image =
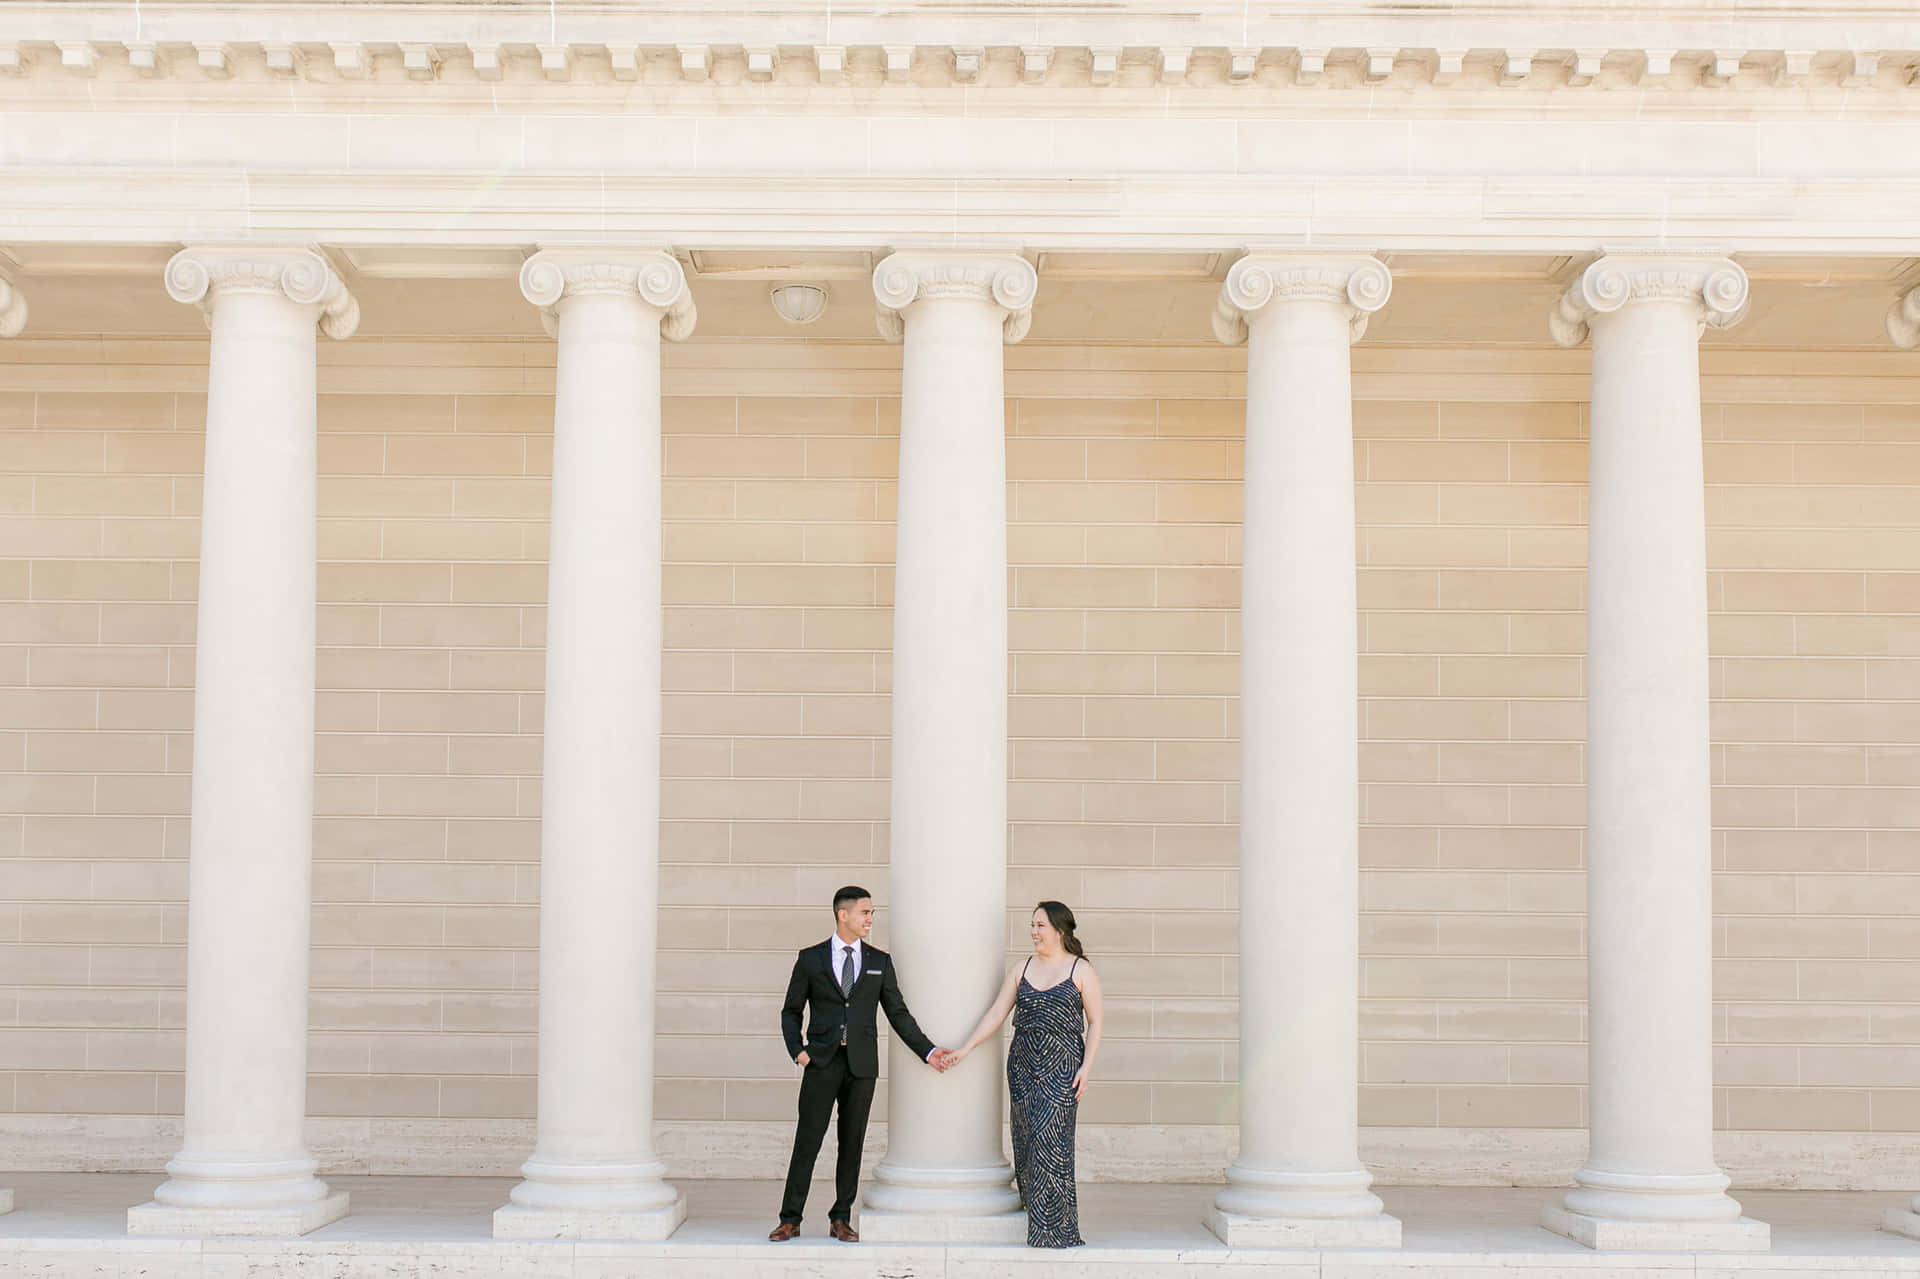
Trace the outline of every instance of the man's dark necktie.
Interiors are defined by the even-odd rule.
[[[845,955],[840,977],[840,985],[845,999],[850,1003],[852,990],[855,982],[855,974],[853,953],[850,945],[844,945],[843,950]],[[848,1029],[846,1018],[842,1019],[840,1043],[846,1046]]]

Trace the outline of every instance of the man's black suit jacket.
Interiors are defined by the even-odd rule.
[[[813,1066],[824,1065],[839,1048],[844,1025],[848,1072],[857,1078],[878,1076],[876,1008],[884,1009],[893,1031],[923,1061],[936,1047],[918,1027],[901,996],[890,955],[862,942],[862,967],[850,999],[843,996],[833,965],[828,941],[798,951],[781,1015],[782,1032],[790,1058],[806,1051]],[[812,1005],[804,1043],[801,1034],[803,1007]]]

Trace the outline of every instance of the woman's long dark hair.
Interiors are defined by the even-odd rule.
[[[1055,900],[1045,900],[1038,903],[1035,909],[1044,911],[1050,924],[1061,936],[1063,946],[1066,952],[1076,957],[1084,957],[1085,952],[1082,944],[1075,934],[1076,921],[1071,909],[1063,903]]]

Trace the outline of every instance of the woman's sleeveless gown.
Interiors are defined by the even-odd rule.
[[[1015,1176],[1028,1214],[1028,1243],[1030,1247],[1064,1248],[1084,1244],[1078,1229],[1074,1155],[1077,1107],[1072,1084],[1084,1058],[1082,999],[1070,976],[1046,990],[1034,990],[1023,973],[1016,992],[1013,1037],[1007,1061]]]

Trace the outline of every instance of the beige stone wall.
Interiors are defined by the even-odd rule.
[[[318,1144],[335,1167],[504,1171],[524,1152],[533,1104],[541,664],[552,348],[546,343],[359,340],[323,351],[319,699],[311,1106]],[[1582,854],[1584,352],[1362,348],[1356,354],[1363,716],[1363,1115],[1370,1155],[1390,1176],[1554,1177],[1576,1163],[1584,1114]],[[1709,353],[1706,366],[1716,794],[1718,1119],[1727,1163],[1743,1179],[1920,1177],[1920,385],[1892,356]],[[1083,1118],[1088,1165],[1097,1175],[1208,1175],[1231,1142],[1236,1058],[1235,712],[1241,356],[1215,346],[1028,346],[1009,351],[1013,685],[1011,934],[1035,897],[1072,902],[1110,990],[1109,1041]],[[710,343],[668,352],[666,721],[659,1101],[677,1171],[764,1172],[785,1138],[794,1078],[773,1029],[791,951],[826,934],[831,889],[855,879],[886,893],[889,629],[898,352],[877,344]],[[152,1165],[169,1153],[179,1112],[195,550],[205,343],[18,340],[0,349],[0,1155],[18,1166]]]

